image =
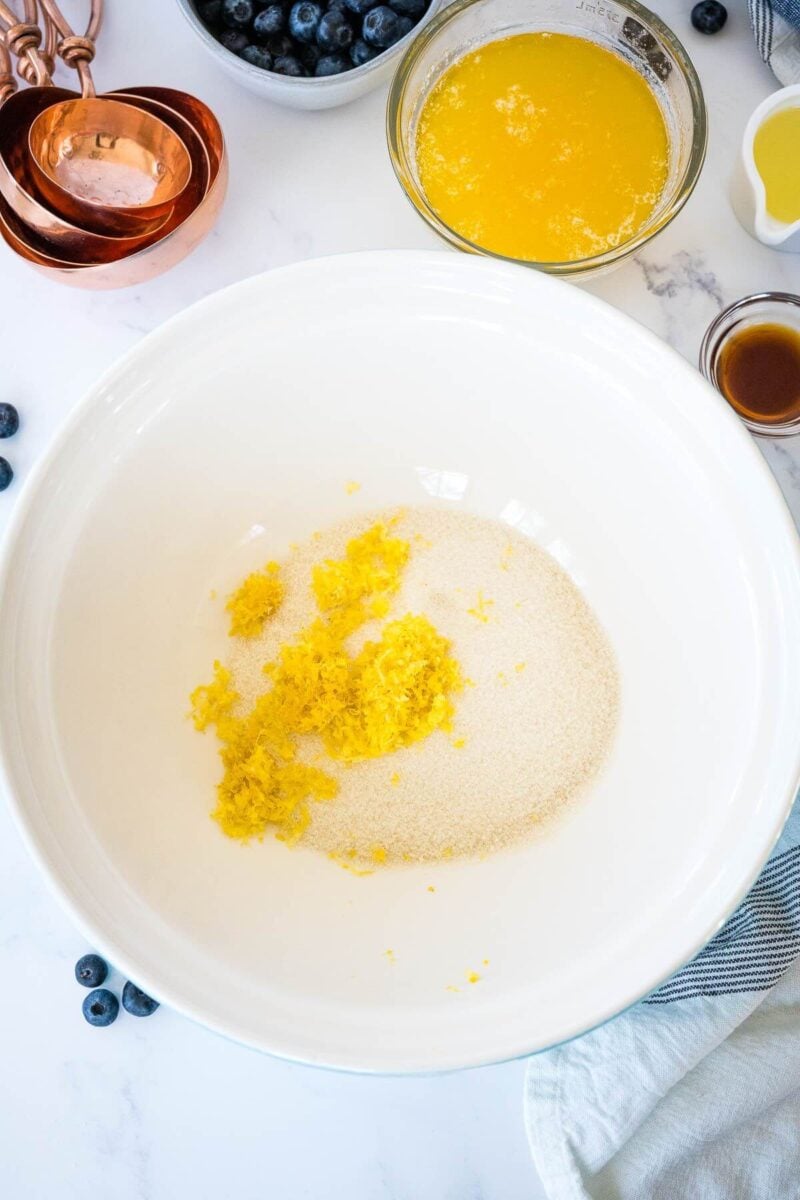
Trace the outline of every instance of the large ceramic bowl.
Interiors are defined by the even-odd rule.
[[[654,987],[702,946],[749,887],[781,829],[797,784],[800,755],[800,565],[795,531],[769,470],[727,405],[694,369],[633,322],[576,288],[506,265],[444,253],[376,253],[305,263],[249,280],[202,302],[145,340],[91,390],[20,497],[0,573],[0,743],[7,793],[32,852],[92,944],[159,999],[237,1039],[290,1058],[354,1069],[407,1072],[485,1063],[548,1047],[602,1022]],[[406,501],[460,507],[509,521],[554,553],[589,599],[616,649],[622,681],[621,723],[611,759],[587,797],[545,837],[495,857],[351,875],[319,853],[270,840],[246,848],[225,839],[209,817],[218,765],[212,738],[196,735],[186,717],[188,693],[226,642],[225,614],[209,598],[311,531],[352,512]],[[464,986],[465,971],[478,966],[481,983]]]

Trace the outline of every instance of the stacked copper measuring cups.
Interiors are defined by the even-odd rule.
[[[19,0],[21,11],[17,15],[5,0],[0,0],[0,236],[14,252],[52,279],[76,287],[104,289],[135,285],[164,272],[190,253],[210,230],[221,208],[227,185],[227,162],[222,131],[212,111],[198,99],[172,88],[139,86],[96,95],[90,68],[101,23],[103,0],[93,0],[85,34],[73,34],[55,0]],[[57,59],[76,72],[80,92],[55,86],[52,79]],[[17,59],[19,76],[28,86],[19,90],[12,66]]]

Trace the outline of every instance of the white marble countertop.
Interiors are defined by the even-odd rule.
[[[285,1064],[235,1046],[165,1010],[145,1022],[121,1021],[107,1031],[92,1030],[83,1022],[72,963],[87,948],[57,906],[24,852],[4,807],[0,808],[0,1194],[34,1200],[85,1200],[96,1192],[111,1200],[174,1200],[179,1197],[300,1200],[344,1196],[370,1200],[532,1200],[544,1195],[531,1166],[522,1125],[523,1062],[443,1077],[402,1079],[349,1077]],[[67,291],[40,278],[0,246],[0,318],[4,351],[0,398],[18,404],[24,423],[19,435],[2,449],[17,470],[17,483],[0,498],[0,533],[8,520],[21,482],[70,408],[101,371],[145,333],[207,293],[255,272],[303,258],[365,248],[438,246],[399,192],[384,148],[384,91],[342,109],[314,115],[278,109],[238,89],[204,56],[171,0],[110,0],[95,73],[100,88],[146,83],[181,86],[205,98],[219,114],[229,141],[232,179],[228,203],[213,235],[190,259],[161,279],[129,292],[95,294]],[[643,322],[694,361],[706,324],[723,305],[748,292],[767,289],[800,290],[800,258],[771,252],[750,240],[738,226],[725,200],[727,177],[746,117],[776,83],[756,55],[743,0],[731,0],[729,25],[718,37],[702,38],[688,24],[692,0],[659,0],[655,7],[684,41],[697,65],[709,102],[711,129],[708,162],[695,194],[680,217],[636,259],[590,289]],[[800,518],[800,449],[785,443],[764,449],[796,514]],[[77,17],[83,6],[74,0],[66,7]]]

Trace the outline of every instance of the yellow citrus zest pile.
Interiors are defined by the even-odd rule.
[[[310,823],[309,800],[330,800],[337,794],[337,781],[320,769],[297,760],[301,735],[316,734],[330,758],[347,763],[385,755],[425,738],[436,729],[450,730],[453,712],[451,696],[464,685],[449,644],[423,615],[408,614],[383,625],[378,640],[366,642],[356,655],[349,654],[344,641],[368,621],[386,615],[409,555],[409,543],[392,535],[392,523],[378,523],[348,543],[343,559],[326,561],[313,569],[312,588],[320,616],[279,649],[276,659],[263,668],[272,684],[245,716],[234,715],[238,699],[229,670],[215,662],[213,681],[191,693],[192,715],[197,730],[215,726],[224,768],[214,817],[228,836],[245,840],[261,836],[273,825],[280,840],[296,842]],[[377,846],[373,861],[384,862],[386,851]],[[250,576],[231,600],[231,604],[257,576]],[[277,583],[277,568],[264,578]]]
[[[253,638],[261,633],[267,620],[273,616],[279,608],[284,596],[284,588],[278,576],[280,566],[273,560],[266,565],[263,571],[250,574],[230,597],[225,608],[231,615],[230,636]]]
[[[192,715],[196,730],[203,731],[210,725],[215,725],[228,715],[238,699],[238,695],[231,685],[232,675],[218,660],[213,663],[213,680],[211,684],[197,687],[191,694]]]

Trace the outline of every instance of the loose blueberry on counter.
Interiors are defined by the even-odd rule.
[[[398,23],[399,19],[396,13],[386,5],[379,5],[368,12],[364,18],[362,32],[363,39],[369,44],[382,49],[386,49],[395,43],[399,37]]]
[[[691,22],[695,29],[704,34],[710,35],[715,34],[723,28],[727,20],[728,13],[724,5],[717,0],[703,0],[695,5],[691,13]]]
[[[91,989],[98,988],[105,982],[108,974],[108,966],[104,959],[97,954],[92,953],[82,956],[77,962],[74,970],[76,981],[83,986]]]
[[[198,14],[203,22],[208,26],[213,27],[220,26],[222,19],[222,0],[202,0],[198,5]]]
[[[359,37],[350,48],[350,56],[353,66],[357,67],[363,65],[374,58],[382,52],[379,49],[369,46]]]
[[[362,16],[371,8],[376,6],[380,0],[343,0],[343,4],[351,11],[357,15]]]
[[[323,15],[322,8],[312,0],[299,0],[292,7],[289,14],[289,33],[299,42],[309,44],[317,38],[318,29]]]
[[[294,55],[283,55],[276,58],[273,65],[273,72],[293,77],[303,77],[306,73],[305,69],[300,61]]]
[[[10,465],[5,458],[0,457],[0,492],[6,490],[11,483],[14,477],[14,473]]]
[[[159,1003],[153,999],[128,980],[124,986],[122,997],[122,1003],[125,1010],[133,1016],[144,1017],[151,1015],[159,1007]]]
[[[259,12],[253,22],[253,36],[259,41],[266,41],[271,35],[279,33],[285,28],[286,15],[282,4],[273,3]]]
[[[340,54],[330,54],[322,56],[317,63],[314,73],[316,77],[325,77],[339,74],[350,69],[352,65],[349,59]]]
[[[0,439],[8,438],[14,435],[17,431],[19,427],[19,417],[17,409],[10,403],[4,402],[0,404]]]
[[[229,29],[225,29],[219,35],[218,40],[223,47],[235,54],[239,55],[249,44],[247,36],[242,32]]]
[[[253,44],[249,44],[241,52],[240,57],[245,61],[256,67],[266,70],[272,70],[273,58],[269,51],[264,46]]]
[[[106,989],[101,988],[93,991],[84,999],[82,1007],[83,1014],[87,1022],[91,1025],[99,1027],[107,1026],[114,1022],[119,1012],[119,1003],[115,995]]]
[[[243,31],[248,29],[253,19],[255,12],[253,0],[223,0],[221,12],[222,22],[230,29]]]
[[[317,34],[317,41],[320,47],[327,53],[334,53],[345,50],[354,42],[354,32],[343,10],[336,9],[327,11],[319,23]]]

